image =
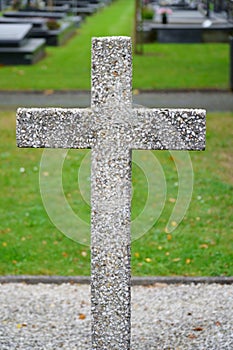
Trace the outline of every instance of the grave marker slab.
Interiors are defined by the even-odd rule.
[[[21,24],[29,23],[26,25],[32,25],[32,29],[27,34],[28,38],[42,38],[46,40],[46,45],[57,46],[65,44],[71,36],[72,37],[75,33],[76,27],[80,24],[82,20],[81,16],[70,17],[68,22],[61,22],[59,28],[54,30],[49,30],[46,24],[47,20],[44,18],[28,18],[0,17],[0,24],[14,24],[14,26],[17,24],[23,25]],[[12,46],[15,46],[15,38]]]
[[[42,28],[46,27],[47,20],[42,18],[23,18],[5,17],[0,17],[0,23],[5,24],[32,24],[33,28]]]
[[[167,25],[163,25],[159,17],[153,21],[149,21],[145,20],[143,24],[143,41],[146,42],[156,42],[155,41],[167,43],[183,43],[228,42],[230,35],[233,35],[233,25],[225,18],[213,13],[211,17],[211,23],[206,25],[206,16],[198,11],[176,10],[169,16]]]
[[[28,64],[36,63],[39,60],[45,56],[45,39],[29,39],[28,37],[30,34],[32,26],[31,24],[4,24],[0,23],[0,64],[5,65]]]
[[[92,93],[91,108],[87,109],[36,108],[28,109],[19,109],[17,113],[17,143],[19,147],[78,148],[92,148],[91,175],[91,269],[92,329],[92,350],[114,349],[123,350],[130,350],[130,219],[131,197],[131,155],[132,149],[142,149],[203,150],[205,146],[205,110],[158,109],[132,108],[132,66],[131,39],[127,37],[107,37],[103,38],[94,38],[92,42]]]
[[[32,24],[10,24],[12,25],[6,24],[2,24],[0,28],[1,28],[0,33],[0,46],[9,47],[21,46],[24,44],[25,40],[32,28]]]
[[[42,18],[57,19],[55,20],[64,19],[66,16],[66,14],[58,12],[40,12],[34,11],[36,12],[30,11],[32,12],[26,11],[6,11],[8,12],[4,12],[3,16],[5,17],[26,18],[35,18],[37,17]]]
[[[82,17],[93,15],[96,11],[96,9],[89,7],[75,7],[71,9],[71,12],[75,14],[75,15],[84,16]]]
[[[68,13],[70,8],[69,4],[64,4],[61,6],[51,6],[53,7],[47,6],[43,8],[20,8],[19,11],[22,12],[42,12],[40,13],[47,12],[62,12],[67,14]]]

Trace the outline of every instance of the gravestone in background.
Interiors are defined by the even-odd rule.
[[[92,349],[115,349],[122,350],[130,350],[130,237],[131,185],[131,149],[156,150],[170,149],[175,150],[203,150],[205,146],[205,110],[157,109],[132,108],[132,68],[131,39],[127,37],[106,37],[104,38],[94,38],[92,44],[92,93],[91,108],[87,109],[34,108],[30,109],[19,109],[17,113],[17,142],[19,147],[76,148],[92,148],[91,177],[91,253]]]
[[[24,45],[27,41],[27,37],[32,28],[32,24],[16,24],[12,25],[6,24],[8,25],[4,24],[0,26],[0,45],[6,47],[19,47]]]
[[[6,11],[8,12],[4,12],[3,16],[5,17],[24,18],[39,18],[47,18],[56,20],[60,20],[65,18],[66,16],[66,14],[61,12],[40,12],[34,11],[36,12],[30,11]]]
[[[233,37],[231,37],[230,40],[230,51],[229,49],[230,55],[230,88],[232,92],[233,90]]]
[[[44,57],[45,53],[45,39],[29,39],[28,37],[30,32],[32,28],[31,24],[0,24],[0,65],[6,65],[29,64],[35,63],[39,60]]]

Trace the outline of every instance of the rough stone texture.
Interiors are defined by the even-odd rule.
[[[90,131],[91,119],[91,111],[87,109],[72,109],[50,108],[45,109],[39,108],[33,108],[29,109],[19,109],[17,113],[17,141],[19,147],[52,148],[91,148],[91,140],[92,136]]]
[[[132,73],[131,62],[131,43],[129,38],[105,38],[92,41],[92,106],[95,116],[95,125],[97,129],[97,138],[92,151],[91,199],[92,215],[91,227],[92,235],[92,281],[91,285],[92,315],[93,319],[92,328],[92,349],[123,349],[130,349],[130,306],[131,302],[130,293],[130,215],[131,193],[131,150],[129,149],[130,127],[128,120],[131,116],[126,112],[131,106],[132,100],[131,87],[131,77]]]
[[[19,147],[50,147],[73,148],[92,148],[91,202],[92,210],[91,228],[92,234],[92,275],[91,279],[92,321],[92,350],[97,349],[107,350],[111,349],[126,350],[130,349],[130,215],[131,193],[131,149],[155,149],[200,150],[205,148],[205,110],[132,109],[132,67],[131,40],[127,37],[93,38],[92,63],[92,96],[91,109],[19,109],[17,123],[17,141]]]

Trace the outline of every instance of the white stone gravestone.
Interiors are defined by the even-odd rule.
[[[150,150],[203,150],[205,146],[205,110],[156,109],[132,108],[132,66],[131,39],[127,37],[105,37],[92,39],[92,97],[90,109],[33,108],[29,109],[19,109],[17,113],[17,143],[19,147],[78,148],[92,148],[91,175],[91,285],[92,317],[92,349],[105,350],[116,349],[121,350],[130,349],[130,224],[131,198],[131,153],[133,149]]]

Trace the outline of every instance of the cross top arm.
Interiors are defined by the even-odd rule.
[[[92,148],[96,145],[109,141],[109,145],[117,144],[126,149],[160,149],[183,150],[203,150],[205,146],[205,111],[200,109],[156,109],[132,108],[132,56],[131,39],[127,37],[104,37],[102,38],[93,38],[92,43],[92,96],[90,109],[35,108],[29,109],[19,109],[17,115],[17,143],[19,147],[77,148]]]

